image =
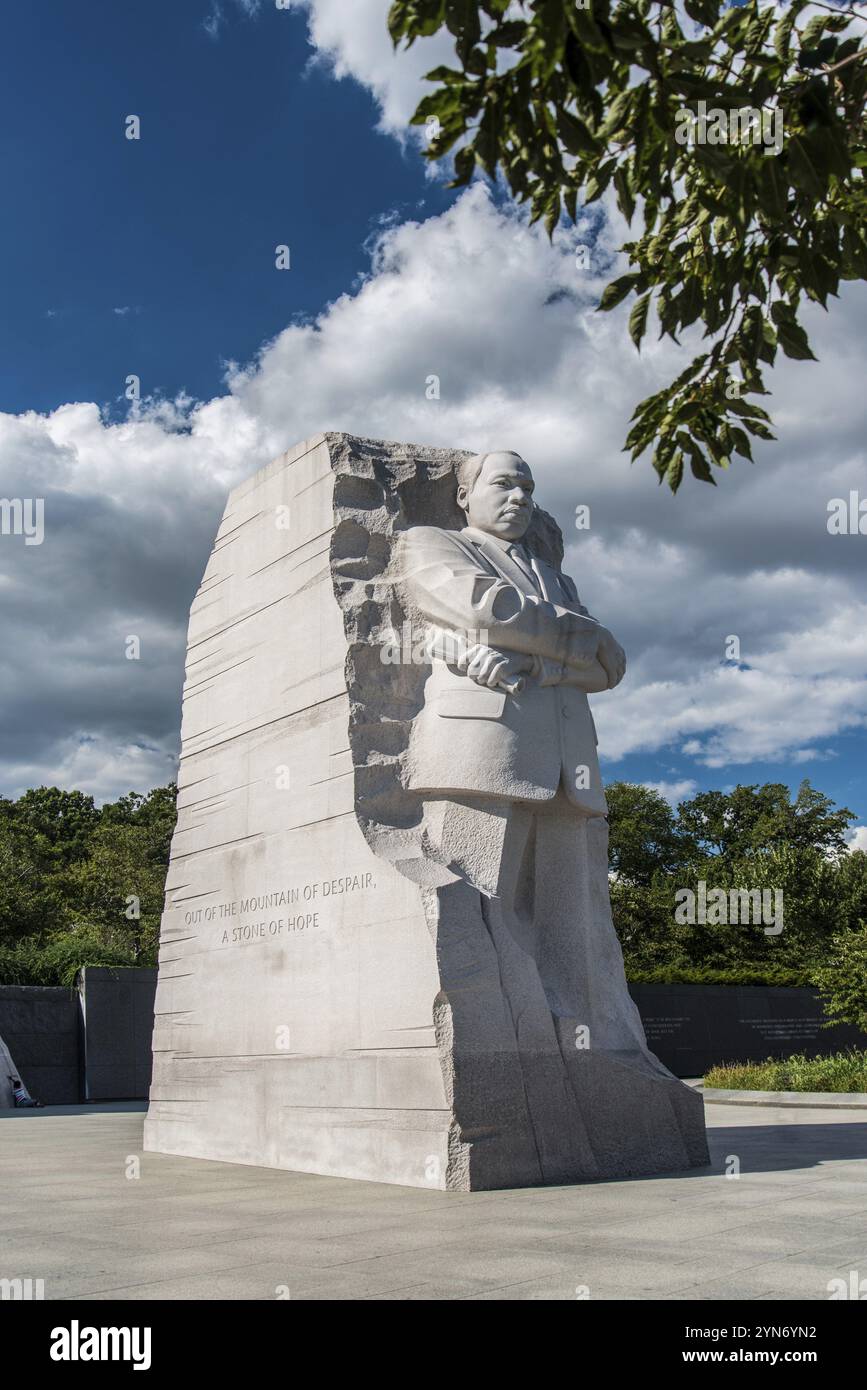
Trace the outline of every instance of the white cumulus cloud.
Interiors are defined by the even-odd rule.
[[[0,494],[45,499],[45,542],[28,548],[19,535],[0,536],[0,635],[7,658],[1,678],[0,785],[7,795],[39,781],[90,786],[104,794],[164,781],[176,750],[186,617],[229,488],[295,442],[325,428],[424,443],[520,449],[537,472],[540,499],[565,525],[569,568],[586,603],[624,641],[631,663],[623,686],[595,702],[601,749],[610,758],[669,750],[716,769],[784,756],[802,763],[827,751],[836,734],[863,726],[867,677],[863,591],[863,538],[827,534],[827,499],[867,485],[863,359],[858,346],[865,304],[864,287],[848,287],[832,318],[812,316],[819,365],[784,362],[771,381],[780,443],[759,446],[756,466],[738,462],[716,490],[689,480],[676,498],[659,486],[646,460],[631,467],[621,448],[634,403],[676,373],[682,360],[675,346],[650,344],[639,359],[625,335],[624,312],[594,313],[615,231],[602,225],[591,271],[577,268],[574,251],[587,229],[558,234],[553,245],[509,206],[499,206],[476,184],[441,216],[385,228],[375,244],[368,274],[309,323],[288,326],[248,366],[232,368],[223,393],[208,402],[143,402],[123,424],[106,423],[93,402],[66,403],[49,415],[0,416]],[[123,653],[130,634],[141,638],[141,660],[129,661]],[[578,505],[590,506],[589,531],[570,524]],[[726,638],[740,642],[740,665],[725,662]],[[440,377],[440,399],[428,399],[429,376]]]

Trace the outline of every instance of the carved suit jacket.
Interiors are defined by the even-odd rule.
[[[406,757],[405,784],[413,790],[438,795],[477,793],[512,800],[543,801],[553,797],[561,783],[569,800],[584,813],[603,816],[607,810],[598,764],[595,729],[586,692],[571,682],[577,677],[564,663],[565,654],[577,646],[592,665],[600,626],[582,607],[572,580],[536,558],[533,562],[537,583],[487,534],[470,527],[457,531],[415,526],[403,534],[397,570],[409,611],[430,625],[504,651],[534,657],[534,672],[525,677],[524,689],[515,694],[479,685],[447,660],[434,656],[425,686],[423,707],[414,721]],[[566,613],[582,616],[586,637],[569,640]]]

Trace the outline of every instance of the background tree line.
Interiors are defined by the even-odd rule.
[[[854,817],[848,809],[839,807],[804,780],[793,799],[784,784],[739,785],[730,792],[704,791],[672,808],[659,793],[641,785],[618,782],[607,788],[610,814],[610,863],[612,907],[629,979],[635,981],[819,985],[830,1017],[867,1027],[867,853],[847,849],[845,834]],[[783,895],[784,921],[780,935],[767,935],[761,924],[678,923],[675,916],[678,889],[695,889],[702,879],[710,889],[780,889]]]
[[[176,819],[176,785],[170,784],[143,795],[133,792],[98,808],[90,795],[46,787],[29,790],[16,800],[0,799],[0,983],[43,984],[72,983],[81,965],[155,965],[171,837]]]
[[[739,785],[730,792],[704,791],[672,808],[660,793],[642,785],[616,781],[607,788],[610,814],[610,883],[613,912],[629,978],[634,981],[778,984],[818,984],[845,1004],[847,1018],[867,1020],[867,853],[847,850],[846,831],[855,817],[804,781],[793,798],[785,784]],[[176,786],[170,783],[143,796],[134,792],[99,808],[84,792],[45,788],[30,790],[16,800],[0,799],[0,983],[71,984],[81,965],[155,965],[170,843],[176,816]],[[695,889],[701,879],[710,888],[781,889],[785,922],[780,935],[766,935],[761,924],[683,924],[676,921],[677,891]]]

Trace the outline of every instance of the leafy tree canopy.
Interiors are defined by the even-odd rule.
[[[31,856],[46,868],[57,867],[73,862],[85,853],[88,840],[99,820],[100,813],[95,807],[93,798],[79,791],[67,791],[54,787],[41,787],[26,791],[16,802],[0,800],[0,819],[21,839],[25,840]]]
[[[718,791],[700,793],[678,809],[681,829],[705,850],[731,859],[785,846],[814,849],[827,854],[840,854],[846,850],[845,832],[855,817],[847,808],[836,809],[832,800],[815,790],[806,779],[801,784],[795,798],[791,799],[788,787],[783,784],[738,786],[729,794]]]
[[[867,1033],[867,922],[863,922],[859,930],[850,931],[833,939],[833,951],[817,972],[817,980],[829,1022],[849,1024]]]
[[[691,858],[692,842],[676,824],[674,810],[659,792],[640,784],[617,782],[607,789],[609,809],[609,861],[612,872],[629,883],[647,886],[656,872],[673,873]]]
[[[616,781],[607,790],[610,826],[610,860],[613,871],[634,884],[648,883],[655,872],[671,873],[708,857],[719,857],[728,864],[771,850],[813,850],[832,858],[846,851],[845,833],[856,816],[845,807],[839,808],[805,779],[793,799],[786,784],[738,785],[730,793],[714,790],[699,793],[679,804],[676,813],[658,792],[641,785]]]
[[[99,808],[83,792],[44,787],[28,791],[16,800],[0,799],[0,946],[26,940],[44,942],[70,932],[90,950],[94,941],[101,941],[109,950],[128,951],[143,963],[154,960],[175,811],[176,786],[170,784],[143,795],[133,792]]]
[[[454,36],[457,67],[440,66],[427,75],[436,89],[422,100],[413,119],[432,130],[429,158],[454,153],[455,186],[468,183],[477,167],[494,179],[500,170],[513,194],[553,233],[565,211],[575,221],[579,205],[597,201],[609,187],[637,237],[624,245],[630,269],[606,287],[599,308],[608,310],[630,297],[629,334],[639,348],[655,308],[660,334],[674,340],[692,324],[703,323],[707,346],[670,385],[638,404],[625,445],[634,460],[651,447],[654,470],[676,492],[687,465],[695,477],[708,483],[737,456],[752,461],[751,436],[773,440],[768,414],[755,398],[768,394],[761,369],[781,352],[800,361],[814,357],[799,314],[808,299],[826,307],[844,279],[867,279],[867,199],[865,195],[867,58],[858,0],[842,5],[793,0],[786,6],[748,1],[730,6],[723,0],[631,0],[393,0],[388,23],[395,46],[446,28]]]
[[[854,816],[804,781],[793,798],[784,784],[740,785],[729,792],[703,791],[672,810],[656,791],[620,781],[608,786],[612,879],[612,908],[628,971],[645,973],[663,970],[758,971],[765,979],[777,972],[812,978],[832,951],[835,938],[843,940],[867,924],[867,853],[845,851],[845,832]],[[768,891],[770,902],[778,889],[784,906],[784,927],[779,935],[766,935],[762,925],[678,921],[675,910],[679,889],[695,890],[700,879],[709,889]]]

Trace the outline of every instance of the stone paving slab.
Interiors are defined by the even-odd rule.
[[[867,1110],[867,1093],[843,1092],[780,1092],[700,1087],[705,1103],[745,1105],[772,1105],[778,1107],[792,1107]]]
[[[867,1118],[846,1110],[744,1105],[707,1107],[712,1163],[706,1168],[627,1181],[480,1193],[448,1193],[142,1153],[142,1109],[104,1106],[14,1113],[14,1123],[0,1126],[0,1173],[4,1209],[0,1277],[42,1278],[47,1299],[312,1300],[529,1300],[620,1299],[828,1299],[828,1280],[858,1271],[867,1277]]]

